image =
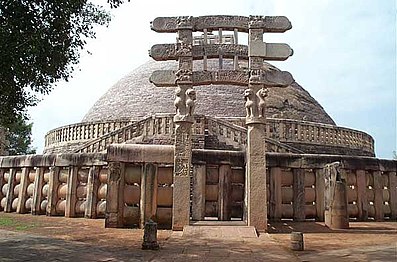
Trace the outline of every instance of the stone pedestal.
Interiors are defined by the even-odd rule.
[[[157,223],[156,223],[151,220],[150,220],[144,224],[144,235],[143,239],[142,248],[144,250],[157,250],[159,249],[159,245],[157,239]]]
[[[247,157],[246,172],[246,217],[248,226],[254,226],[259,231],[265,231],[267,227],[266,180],[265,142],[264,144],[265,138],[263,124],[257,123],[248,124],[248,139],[246,157]]]

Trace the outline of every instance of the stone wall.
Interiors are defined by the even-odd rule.
[[[173,146],[147,145],[113,145],[108,148],[107,153],[34,155],[0,157],[0,211],[8,212],[29,213],[36,215],[59,215],[69,217],[84,217],[89,218],[106,217],[106,227],[140,227],[146,219],[152,218],[157,221],[162,228],[171,227],[172,213],[173,179]],[[397,221],[397,161],[363,157],[326,155],[268,153],[266,157],[267,165],[266,179],[267,183],[268,217],[271,222],[286,219],[301,221],[312,219],[324,221],[324,176],[323,169],[326,164],[337,161],[341,163],[341,174],[346,179],[348,187],[348,210],[350,219],[361,221],[384,220]],[[192,198],[192,219],[199,220],[210,217],[221,220],[242,219],[244,210],[245,168],[244,152],[238,151],[229,151],[193,149]]]

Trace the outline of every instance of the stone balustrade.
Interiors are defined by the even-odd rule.
[[[53,147],[65,142],[80,141],[85,141],[98,138],[113,131],[121,128],[131,123],[131,120],[119,120],[117,121],[86,122],[73,124],[57,128],[50,131],[46,134],[45,139],[45,148]]]
[[[107,179],[107,164],[105,161],[105,155],[100,153],[88,154],[41,155],[35,155],[4,157],[0,157],[0,211],[8,212],[27,213],[38,215],[46,214],[51,216],[58,215],[69,217],[84,217],[91,218],[104,217],[106,209]]]
[[[146,219],[153,218],[162,228],[170,228],[172,218],[173,174],[173,146],[149,145],[111,145],[106,153],[11,156],[0,157],[0,211],[8,212],[29,213],[36,215],[58,215],[70,217],[107,217],[106,225],[110,227],[141,226]],[[324,221],[324,165],[337,161],[341,163],[341,174],[348,183],[348,209],[349,217],[358,221],[386,220],[397,221],[397,161],[363,157],[299,154],[266,153],[267,166],[266,179],[268,216],[271,222],[289,218],[295,221],[312,220]],[[195,149],[193,153],[192,200],[192,218],[197,221],[211,216],[220,220],[242,219],[244,210],[245,178],[244,153],[240,151],[230,151]]]
[[[52,148],[72,142],[79,142],[78,146],[74,147],[70,152],[99,152],[105,150],[107,146],[113,143],[123,143],[138,137],[168,137],[169,141],[173,141],[174,129],[172,114],[159,114],[134,122],[127,121],[87,123],[82,123],[59,128],[51,131],[46,136],[46,145],[45,152],[52,152]],[[337,154],[346,154],[370,156],[374,156],[374,141],[371,136],[363,132],[342,127],[296,120],[268,118],[266,124],[266,137],[287,145],[297,148],[306,153],[314,153]],[[204,136],[206,124],[209,131],[216,135],[221,139],[237,148],[241,148],[246,142],[246,135],[244,118],[214,118],[197,115],[193,127],[193,135],[198,136]]]
[[[316,146],[321,146],[326,150],[325,146],[328,147],[328,151],[323,151],[322,153],[333,154],[337,154],[340,152],[339,154],[348,154],[350,153],[354,155],[358,154],[366,156],[374,156],[374,141],[372,137],[364,132],[342,127],[330,125],[297,120],[283,119],[267,118],[265,129],[266,129],[266,137],[276,140],[280,142],[294,146],[308,153],[320,153],[321,149],[316,150]],[[244,118],[222,118],[225,120],[240,126],[245,126]]]

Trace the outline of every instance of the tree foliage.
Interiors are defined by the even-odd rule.
[[[107,25],[110,20],[110,14],[101,6],[86,0],[0,0],[0,124],[8,129],[15,123],[20,123],[25,120],[25,126],[28,128],[26,111],[26,107],[38,105],[38,94],[46,95],[53,89],[54,83],[60,80],[68,80],[80,58],[80,52],[84,49],[87,39],[96,37],[94,27],[98,25]],[[113,8],[119,7],[124,1],[120,0],[108,0],[107,3]]]
[[[8,143],[7,150],[9,155],[32,154],[36,153],[36,150],[29,145],[32,143],[31,136],[32,123],[27,123],[27,119],[20,115],[18,115],[17,119],[13,123],[8,126],[8,131],[6,135],[6,139]]]

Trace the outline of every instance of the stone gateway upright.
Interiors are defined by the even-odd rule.
[[[294,81],[289,72],[275,71],[264,65],[264,60],[285,60],[294,53],[287,44],[279,44],[267,43],[263,41],[263,33],[269,33],[284,32],[292,28],[290,21],[286,17],[252,16],[247,17],[239,16],[203,16],[199,17],[184,16],[180,17],[158,17],[151,24],[151,29],[157,32],[177,33],[177,44],[162,44],[153,46],[150,51],[150,56],[157,61],[168,60],[178,60],[178,67],[177,71],[163,70],[153,72],[150,81],[160,87],[175,86],[175,98],[174,103],[176,112],[174,118],[175,128],[174,163],[173,214],[172,229],[181,230],[190,222],[190,179],[192,151],[191,130],[196,97],[193,87],[206,84],[218,85],[223,84],[247,86],[244,95],[246,112],[247,133],[244,219],[248,226],[253,226],[258,230],[262,231],[267,229],[266,180],[265,139],[265,107],[268,88],[275,87],[286,87]],[[207,63],[208,58],[219,58],[219,70],[208,70]],[[238,44],[238,32],[248,33],[248,46]],[[222,68],[225,58],[233,59],[233,70]],[[233,35],[232,42],[224,43],[223,31],[231,31]],[[202,60],[203,70],[193,70],[193,60]],[[218,31],[218,42],[214,43],[207,40],[214,30]],[[202,41],[194,41],[193,32],[203,32]],[[248,61],[248,68],[243,68],[239,61]]]

